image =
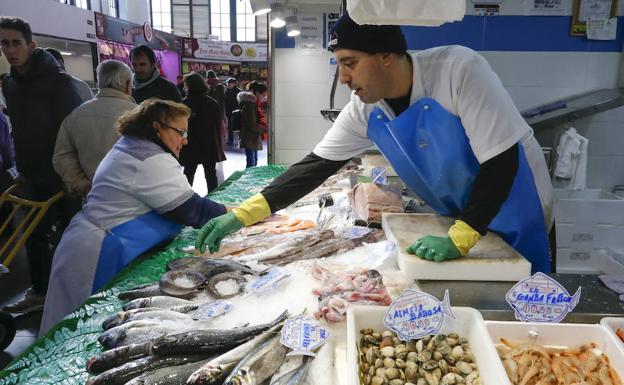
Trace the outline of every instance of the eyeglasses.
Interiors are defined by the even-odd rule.
[[[186,139],[188,136],[188,130],[186,130],[174,127],[171,126],[161,122],[157,122],[163,127],[171,129],[175,131],[184,139]]]

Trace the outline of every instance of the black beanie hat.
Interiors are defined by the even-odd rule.
[[[380,53],[384,52],[399,53],[404,53],[407,49],[405,38],[399,26],[393,25],[359,25],[353,21],[346,12],[338,20],[331,29],[328,45],[328,50],[332,52],[338,48],[351,49],[371,53]]]

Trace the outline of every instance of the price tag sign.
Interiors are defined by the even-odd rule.
[[[380,185],[386,185],[388,184],[387,173],[387,168],[385,167],[373,167],[371,170],[371,179],[373,183]]]
[[[518,282],[506,295],[506,299],[510,306],[514,309],[516,319],[528,322],[558,323],[564,319],[566,315],[574,309],[579,302],[581,293],[581,288],[579,287],[574,295],[570,296],[569,292],[560,284],[552,278],[540,272],[533,275]]]
[[[231,310],[234,305],[228,301],[218,300],[212,302],[200,305],[193,314],[192,318],[195,320],[208,320],[225,314]]]
[[[253,292],[258,293],[262,293],[271,291],[275,289],[281,285],[291,274],[283,269],[277,268],[272,268],[269,272],[260,278],[252,282],[249,286]]]
[[[294,350],[286,355],[290,356],[298,355],[317,356],[313,351],[322,345],[329,338],[329,333],[312,317],[302,315],[297,317],[287,320],[282,328],[280,342],[285,346]]]
[[[438,334],[442,327],[446,316],[456,319],[451,309],[448,290],[446,291],[442,301],[427,293],[411,289],[406,289],[389,307],[384,318],[384,323],[386,327],[396,332],[399,338],[404,341],[408,341],[412,339],[418,339],[428,335],[434,335]]]

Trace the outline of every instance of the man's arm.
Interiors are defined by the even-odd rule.
[[[55,170],[61,177],[63,181],[69,190],[83,196],[91,189],[91,181],[83,170],[79,162],[78,155],[69,131],[70,116],[63,121],[59,130],[56,142],[52,161]]]

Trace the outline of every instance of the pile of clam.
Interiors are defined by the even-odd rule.
[[[388,330],[379,333],[371,329],[362,329],[359,344],[359,377],[361,385],[452,385],[456,384],[477,385],[482,384],[473,355],[469,347],[467,339],[459,337],[455,332],[447,335],[428,336],[417,340],[412,340],[406,343],[400,340],[395,333]]]

